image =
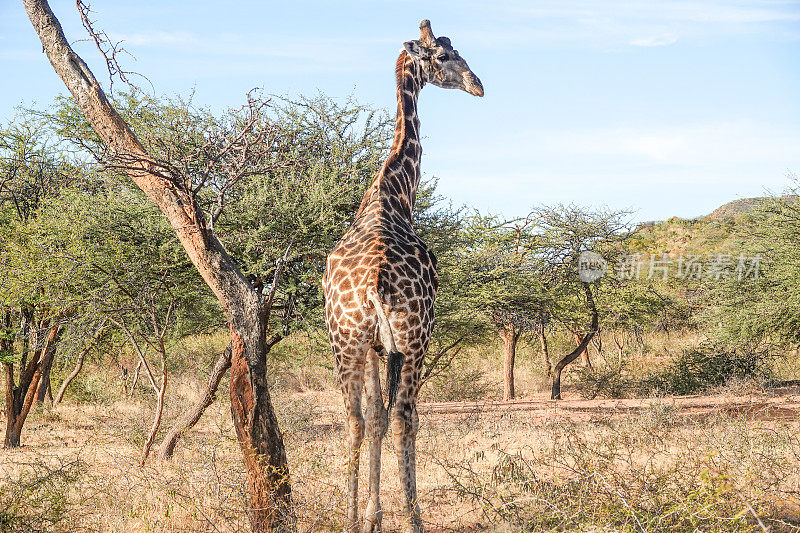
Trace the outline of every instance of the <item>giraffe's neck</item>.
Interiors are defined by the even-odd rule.
[[[359,212],[364,211],[368,204],[376,199],[376,193],[385,209],[398,212],[404,218],[411,221],[416,194],[420,179],[420,162],[422,150],[419,137],[419,129],[420,125],[417,113],[417,99],[424,83],[420,65],[415,62],[404,49],[398,58],[396,66],[397,90],[397,112],[395,132],[390,154],[364,197]]]

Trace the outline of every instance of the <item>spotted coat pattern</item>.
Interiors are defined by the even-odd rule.
[[[407,42],[396,63],[397,95],[397,117],[391,153],[364,196],[352,225],[329,255],[323,281],[326,321],[346,413],[346,430],[349,445],[347,511],[351,531],[358,531],[358,475],[360,452],[365,434],[370,438],[369,492],[362,531],[380,531],[382,515],[379,497],[381,443],[390,420],[381,395],[381,356],[399,352],[403,358],[396,400],[391,413],[392,434],[410,527],[414,531],[424,531],[417,502],[416,480],[415,439],[419,425],[416,405],[424,356],[431,336],[437,287],[436,259],[413,230],[412,219],[416,193],[420,178],[421,149],[417,103],[420,91],[427,81],[443,87],[461,89],[482,97],[482,86],[447,38],[435,39],[426,20],[421,23],[421,40]],[[366,400],[362,408],[362,391]]]

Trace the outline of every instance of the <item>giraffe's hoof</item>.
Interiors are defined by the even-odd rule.
[[[362,530],[362,533],[381,533],[382,529],[381,528],[381,524],[378,522],[365,522],[364,527]]]
[[[376,505],[371,501],[367,505],[362,532],[363,533],[379,533],[382,531],[381,527],[382,519],[382,510],[380,504]]]

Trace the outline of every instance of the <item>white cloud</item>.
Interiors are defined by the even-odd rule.
[[[635,39],[629,43],[633,46],[646,47],[652,47],[667,46],[676,43],[678,40],[678,36],[671,34],[666,34],[660,35],[636,39]]]
[[[191,57],[184,59],[184,65],[196,62],[202,58],[199,68],[208,61],[217,61],[216,73],[241,73],[253,71],[253,61],[259,61],[259,67],[271,74],[301,74],[325,72],[343,72],[366,71],[385,68],[385,60],[378,61],[370,55],[376,44],[391,42],[387,39],[340,37],[324,37],[274,36],[269,40],[260,35],[241,33],[214,33],[201,36],[187,32],[153,31],[129,34],[114,34],[112,40],[122,42],[135,57],[137,48],[167,49],[172,53],[188,53]],[[337,54],[331,54],[330,50],[337,50]]]
[[[540,195],[542,186],[567,198],[576,186],[585,187],[599,179],[612,188],[638,187],[643,181],[660,186],[689,184],[733,191],[735,186],[773,185],[784,180],[786,171],[800,169],[800,129],[747,121],[686,124],[678,127],[628,127],[517,131],[483,142],[478,147],[464,142],[457,150],[440,150],[435,145],[426,151],[426,168],[445,180],[450,178],[434,169],[448,167],[453,169],[453,160],[466,162],[453,171],[462,185],[469,179],[471,187],[492,195],[490,183],[506,182],[520,185],[519,191],[530,190]],[[643,200],[630,197],[630,202],[641,205]]]
[[[511,46],[534,43],[542,45],[561,43],[577,43],[605,48],[628,45],[648,47],[670,45],[680,40],[692,41],[755,33],[777,40],[800,39],[800,29],[796,24],[800,19],[800,2],[759,0],[733,2],[726,0],[709,0],[693,2],[678,0],[665,0],[646,2],[575,0],[532,2],[520,0],[516,2],[507,2],[493,7],[506,25],[505,31],[501,33],[477,30],[473,37],[490,46]]]

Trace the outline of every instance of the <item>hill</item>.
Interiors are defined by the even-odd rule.
[[[704,218],[713,220],[736,219],[743,215],[752,213],[767,203],[776,199],[775,197],[756,197],[754,198],[744,198],[732,201],[721,206],[713,211]],[[784,199],[791,199],[796,200],[797,196],[788,195],[779,198]]]
[[[675,256],[693,254],[704,255],[737,252],[741,247],[742,232],[738,231],[754,223],[751,215],[772,201],[781,200],[797,201],[800,196],[787,195],[779,197],[759,197],[738,199],[722,205],[707,215],[689,219],[674,217],[663,221],[647,222],[641,224],[634,230],[631,240],[631,250],[636,253],[667,253]]]

